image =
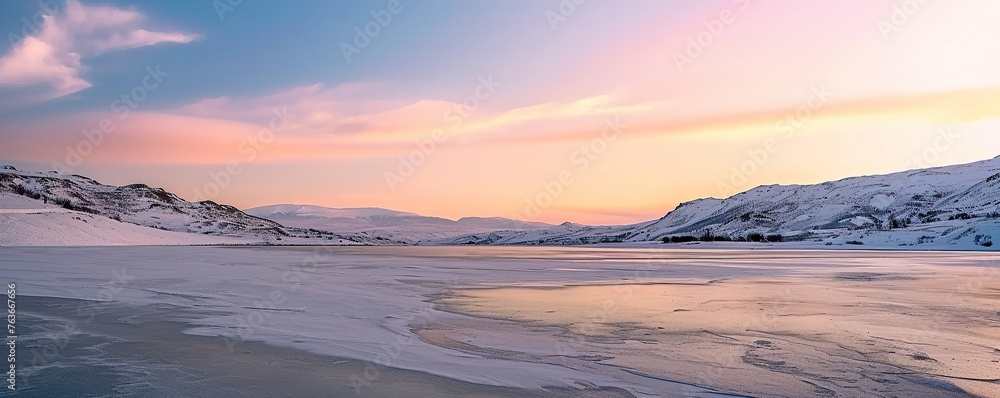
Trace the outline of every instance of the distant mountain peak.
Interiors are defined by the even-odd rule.
[[[499,217],[464,217],[456,221],[440,217],[424,216],[419,214],[375,207],[347,208],[334,208],[312,205],[271,205],[247,209],[246,213],[275,221],[287,225],[319,229],[341,233],[363,233],[380,234],[413,243],[426,239],[440,238],[501,230],[525,230],[552,227],[548,224],[516,220]]]

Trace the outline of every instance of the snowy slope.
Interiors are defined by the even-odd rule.
[[[927,232],[925,240],[956,237],[951,233],[966,228],[988,235],[993,230],[1000,204],[1000,157],[989,160],[970,164],[911,171],[877,176],[857,177],[815,185],[761,186],[724,200],[710,199],[698,200],[680,205],[676,210],[650,225],[632,230],[631,241],[657,240],[669,235],[710,233],[735,238],[754,232],[812,239],[818,238],[834,242],[845,235],[861,242],[863,233],[870,232],[883,237],[884,232],[902,233],[918,231]],[[948,222],[956,217],[964,219]]]
[[[448,241],[439,240],[427,243],[446,244],[579,244],[603,242],[638,242],[659,241],[663,238],[710,235],[735,240],[747,239],[752,234],[767,236],[781,235],[782,240],[813,242],[835,246],[848,244],[887,247],[911,246],[933,248],[987,249],[994,239],[1000,239],[1000,157],[969,164],[910,171],[885,175],[856,177],[814,185],[775,185],[761,186],[725,199],[700,199],[682,204],[659,220],[629,226],[611,227],[585,227],[565,226],[529,232],[498,232],[491,235],[466,236]]]
[[[98,215],[56,207],[17,194],[0,192],[0,246],[93,246],[116,245],[183,245],[206,244],[247,244],[256,243],[249,239],[235,238],[165,231],[122,222]]]
[[[497,230],[501,229],[518,230],[528,230],[552,227],[553,225],[545,223],[517,220],[500,217],[464,217],[457,220],[457,224],[465,225],[474,228],[488,230]]]
[[[215,236],[240,238],[254,242],[309,244],[383,244],[400,243],[384,237],[366,236],[341,236],[327,231],[311,230],[284,226],[278,223],[246,214],[233,207],[209,201],[189,202],[165,190],[140,184],[121,186],[104,185],[84,176],[52,173],[34,173],[5,168],[0,170],[0,193],[3,193],[0,208],[59,208],[106,218],[114,223],[97,222],[102,225],[116,225],[117,221],[158,230]],[[54,226],[56,220],[68,221],[73,219],[56,218],[47,220],[42,218],[18,216],[16,220],[11,220],[4,228],[29,228],[27,224]],[[203,242],[205,239],[189,239],[193,242]],[[2,229],[3,234],[9,234],[9,229]],[[60,240],[56,239],[50,244],[59,244]],[[118,238],[108,238],[114,242]]]
[[[526,231],[510,230],[502,230],[478,233],[457,237],[438,239],[428,239],[418,242],[423,245],[453,245],[457,244],[466,245],[470,244],[481,245],[568,245],[622,242],[630,236],[626,230],[631,227],[637,227],[648,223],[626,226],[589,226],[567,222],[554,227]]]
[[[423,216],[418,214],[378,208],[332,208],[308,205],[279,204],[243,210],[248,214],[277,222],[283,225],[329,231],[342,234],[364,234],[383,237],[414,243],[421,240],[446,238],[505,229],[510,230],[526,230],[550,227],[550,224],[514,220],[503,218],[485,218],[467,217],[456,221],[444,218]]]

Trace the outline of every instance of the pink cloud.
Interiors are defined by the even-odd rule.
[[[362,115],[377,114],[408,106],[418,100],[396,99],[379,99],[373,92],[378,84],[357,82],[329,87],[321,83],[301,86],[253,97],[220,97],[203,99],[166,112],[171,114],[238,121],[252,123],[263,123],[270,119],[274,112],[284,109],[295,116],[295,125],[287,130],[299,134],[323,134],[357,129],[358,124],[363,121],[356,119]]]
[[[140,28],[146,17],[134,9],[124,9],[107,6],[91,6],[82,4],[77,0],[67,0],[64,10],[43,17],[44,23],[36,34],[27,36],[8,53],[0,58],[0,86],[28,86],[39,91],[31,100],[42,101],[61,97],[88,88],[92,84],[80,76],[86,58],[113,51],[171,42],[176,43],[187,43],[197,39],[197,34],[156,32]]]
[[[463,142],[519,136],[525,131],[536,131],[543,126],[588,129],[608,115],[632,115],[655,112],[661,103],[624,103],[616,94],[601,94],[566,101],[538,103],[509,109],[490,107],[487,99],[474,109],[467,107],[463,102],[431,98],[399,98],[383,93],[383,84],[364,82],[354,82],[328,87],[321,83],[291,88],[263,95],[248,97],[223,97],[203,99],[166,112],[170,114],[211,119],[230,120],[263,125],[277,111],[286,111],[295,116],[293,125],[282,134],[308,140],[325,140],[343,145],[356,144],[391,147],[412,145],[412,141],[426,138],[439,129]]]

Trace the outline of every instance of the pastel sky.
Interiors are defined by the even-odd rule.
[[[764,184],[815,183],[845,177],[975,161],[1000,156],[1000,2],[989,0],[942,1],[892,0],[735,0],[681,1],[539,0],[343,1],[305,0],[292,2],[44,0],[0,3],[0,163],[24,169],[84,174],[107,184],[143,183],[164,188],[192,200],[209,199],[243,208],[283,202],[340,207],[377,206],[443,217],[499,216],[559,223],[624,224],[658,218],[684,200],[723,196]]]

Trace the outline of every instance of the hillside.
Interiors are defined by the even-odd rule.
[[[13,228],[24,230],[44,226],[55,228],[62,221],[74,226],[75,217],[87,215],[109,219],[115,223],[107,223],[102,220],[96,222],[101,225],[116,226],[118,222],[157,230],[210,236],[238,238],[244,241],[263,243],[385,244],[398,243],[383,237],[357,235],[344,236],[325,231],[286,227],[276,222],[249,215],[231,206],[219,204],[211,201],[189,202],[167,191],[142,184],[119,186],[105,185],[84,176],[18,171],[8,166],[0,171],[0,193],[7,209],[7,222],[3,225],[5,234],[12,235]],[[53,212],[23,211],[12,217],[14,207],[20,209],[58,208],[80,214],[65,219]],[[112,236],[108,240],[98,237],[96,242],[116,242],[121,240]],[[205,239],[185,239],[180,241],[206,242]],[[52,244],[60,244],[60,239],[53,239]],[[139,235],[149,235],[148,231],[143,230]],[[214,243],[221,240],[209,239]],[[19,204],[11,205],[15,200]]]
[[[833,246],[843,245],[885,247],[916,246],[930,248],[992,249],[993,239],[1000,238],[1000,157],[975,163],[909,171],[885,175],[855,177],[813,185],[775,185],[761,186],[725,199],[706,198],[684,203],[658,220],[628,226],[612,227],[584,227],[564,226],[528,232],[496,232],[491,235],[470,235],[447,241],[431,241],[427,244],[582,244],[608,242],[631,242],[711,240],[805,242]]]
[[[0,193],[0,246],[94,246],[117,245],[200,245],[245,244],[260,243],[247,238],[226,237],[166,231],[122,222],[98,215],[71,210],[42,203],[36,203],[33,199],[11,193]]]

